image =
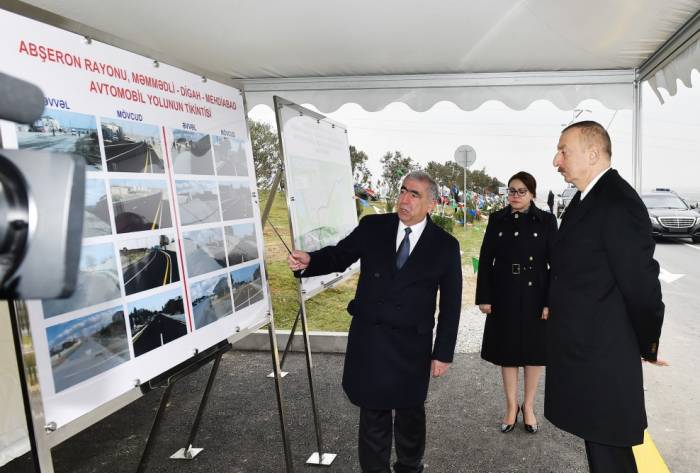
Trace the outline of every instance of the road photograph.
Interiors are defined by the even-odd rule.
[[[171,156],[172,154],[174,173],[179,174],[210,175],[214,175],[214,168],[211,141],[209,135],[199,133],[191,131],[177,129],[172,131]]]
[[[117,233],[125,233],[168,228],[172,226],[166,180],[126,179],[112,179],[110,183],[111,194],[113,205],[115,222]]]
[[[83,238],[108,235],[112,233],[107,197],[106,184],[104,180],[98,179],[86,179],[85,192],[85,205],[83,229]]]
[[[96,120],[94,116],[60,110],[46,109],[42,117],[31,125],[17,125],[17,136],[19,148],[41,151],[67,153],[81,156],[84,160],[88,171],[97,171],[102,170],[102,163],[98,139]]]
[[[225,239],[227,251],[228,265],[232,266],[258,258],[258,251],[255,231],[255,227],[252,222],[247,224],[231,225],[225,227]]]
[[[235,310],[238,311],[259,301],[263,300],[263,290],[260,267],[260,263],[250,266],[238,269],[230,273],[233,291]]]
[[[245,149],[241,141],[226,137],[216,135],[212,135],[212,141],[217,175],[234,176],[247,176],[248,172],[247,159]]]
[[[165,286],[180,281],[179,269],[178,265],[175,240],[169,234],[160,234],[119,242],[120,259],[126,296],[156,287]]]
[[[155,295],[128,304],[128,315],[131,332],[131,340],[135,356],[140,356],[187,334],[187,329],[181,287],[173,290]]]
[[[191,285],[191,292],[193,311],[195,329],[199,329],[220,319],[233,313],[231,294],[228,279],[226,275],[222,275],[196,283]]]
[[[177,200],[180,212],[180,222],[182,226],[186,225],[217,222],[221,220],[219,208],[218,194],[216,182],[212,181],[180,180],[176,180],[176,184]]]
[[[121,305],[106,310],[48,327],[46,333],[51,359],[51,366],[54,384],[54,391],[57,393],[115,367],[130,359],[124,315]]]
[[[221,227],[208,229],[183,232],[183,241],[188,278],[190,278],[213,271],[219,270],[226,267],[226,251]]]
[[[253,217],[253,211],[250,188],[247,182],[227,182],[219,184],[219,189],[221,200],[222,215],[224,221]]]
[[[121,297],[120,282],[117,272],[117,267],[113,243],[107,243],[96,245],[86,245],[82,247],[76,290],[70,298],[58,299],[42,299],[44,318],[49,318],[58,315],[112,300]]]
[[[101,118],[101,127],[103,146],[108,171],[115,172],[164,173],[165,167],[162,155],[160,128],[154,125],[108,118]]]

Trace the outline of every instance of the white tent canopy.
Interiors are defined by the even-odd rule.
[[[270,102],[275,92],[300,103],[310,103],[326,113],[352,101],[369,110],[379,110],[391,102],[402,101],[416,110],[426,110],[438,101],[449,100],[466,110],[473,110],[487,100],[496,99],[515,109],[523,109],[535,100],[546,99],[563,109],[573,109],[580,101],[594,97],[612,109],[633,107],[632,85],[639,76],[634,74],[685,25],[689,32],[650,69],[652,87],[664,87],[673,95],[678,77],[689,85],[690,70],[700,67],[700,50],[697,20],[700,0],[590,0],[586,2],[567,0],[448,0],[430,3],[407,0],[359,0],[349,3],[309,0],[279,2],[204,0],[194,4],[177,0],[122,1],[117,8],[96,7],[92,0],[33,0],[4,2],[14,10],[221,81],[244,86],[249,106]],[[680,53],[678,63],[668,61]]]

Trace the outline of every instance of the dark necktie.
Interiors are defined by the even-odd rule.
[[[411,228],[407,227],[405,230],[405,235],[398,249],[396,256],[396,265],[397,269],[401,269],[407,260],[409,256],[410,252],[410,243],[409,236],[411,232]]]

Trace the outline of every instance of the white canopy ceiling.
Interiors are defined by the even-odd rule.
[[[355,102],[372,111],[399,100],[421,111],[441,100],[451,100],[464,109],[474,109],[487,99],[497,99],[519,110],[537,99],[548,99],[561,108],[572,108],[584,98],[597,98],[613,108],[631,107],[634,72],[700,10],[700,0],[444,0],[433,2],[410,0],[356,0],[344,3],[325,0],[266,1],[254,0],[201,0],[195,3],[178,0],[124,0],[115,4],[81,0],[5,0],[9,9],[21,12],[30,4],[59,16],[46,15],[47,21],[225,82],[243,79],[249,106],[264,102],[275,92],[302,103],[311,103],[327,113],[347,102]],[[652,82],[675,92],[675,77],[688,78],[693,67],[700,68],[700,47],[695,47],[678,70],[670,68]],[[34,8],[30,16],[40,16]]]

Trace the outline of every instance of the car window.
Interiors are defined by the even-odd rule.
[[[684,201],[675,195],[670,194],[668,195],[643,195],[642,199],[648,209],[677,209],[686,210],[688,208]]]

